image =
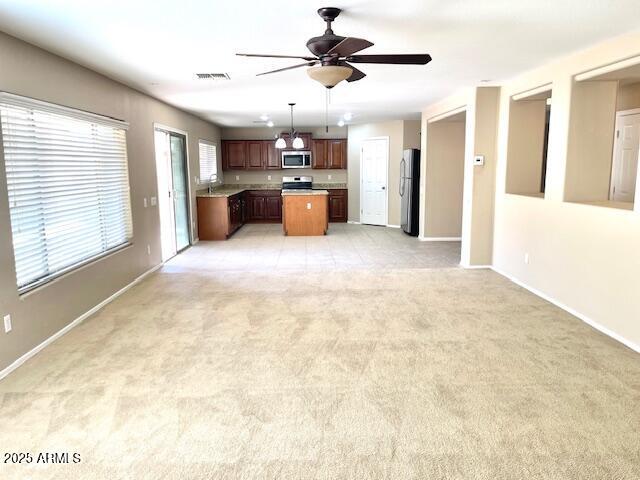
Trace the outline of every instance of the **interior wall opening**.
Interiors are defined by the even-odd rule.
[[[464,168],[466,137],[466,111],[461,111],[450,116],[427,123],[426,161],[425,184],[425,229],[424,236],[426,240],[461,240],[462,232],[463,194],[464,188]]]
[[[640,153],[640,64],[573,83],[570,130],[565,191],[565,201],[629,210],[633,210],[638,196],[638,160]]]
[[[529,94],[514,95],[510,103],[507,164],[506,193],[544,198],[546,189],[547,160],[552,101],[552,90],[548,88],[541,91],[537,89]]]

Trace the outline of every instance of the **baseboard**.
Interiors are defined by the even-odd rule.
[[[28,352],[24,354],[4,369],[0,371],[0,381],[50,344],[64,335],[79,324],[124,293],[142,280],[162,267],[164,263],[160,263],[142,274],[136,278],[130,283],[113,294],[77,318],[47,339]]]
[[[348,220],[347,223],[350,224],[354,224],[358,225],[362,223],[359,223],[361,222],[355,221]]]
[[[386,227],[393,228],[398,228],[399,230],[400,226],[400,225],[387,224]]]
[[[636,352],[640,353],[640,345],[637,344],[623,337],[617,333],[602,325],[592,319],[544,293],[526,284],[518,279],[495,267],[491,267],[492,270],[508,279],[514,283],[560,308],[570,314],[578,318],[600,332],[623,344]]]
[[[420,236],[418,237],[420,241],[428,242],[449,241],[461,241],[461,237],[426,237]]]
[[[461,263],[459,264],[462,268],[467,269],[493,269],[493,266],[491,265],[466,265]]]

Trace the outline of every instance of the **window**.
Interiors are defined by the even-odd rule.
[[[200,183],[209,183],[218,180],[217,169],[217,149],[216,144],[202,140],[199,140],[199,153],[200,175]]]
[[[547,161],[552,97],[551,85],[546,85],[511,97],[510,107],[506,189],[506,193],[537,197],[544,197],[546,188]]]
[[[4,155],[18,290],[23,292],[129,243],[132,236],[126,142],[126,123],[105,117],[0,92],[0,112]]]

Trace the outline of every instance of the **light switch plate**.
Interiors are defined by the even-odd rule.
[[[330,180],[332,179],[332,175],[330,174],[329,173],[327,177],[329,181]]]
[[[239,181],[240,180],[240,176],[238,175],[235,176],[236,181]]]
[[[11,316],[9,315],[5,315],[4,318],[4,325],[5,333],[9,333],[12,329]]]
[[[309,209],[311,209],[311,204],[309,201],[307,204],[307,209],[311,210]]]
[[[272,178],[272,176],[271,175],[267,175],[267,180],[271,180]]]
[[[143,200],[144,208],[147,208],[148,206],[147,198],[145,196]]]
[[[150,197],[150,200],[151,206],[156,206],[157,204],[157,197],[153,196],[154,197]]]
[[[485,165],[484,164],[484,155],[476,155],[474,158],[474,165],[479,166]]]

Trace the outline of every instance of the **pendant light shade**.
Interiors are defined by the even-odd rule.
[[[296,136],[293,140],[292,144],[293,148],[298,149],[304,148],[304,143],[302,139],[302,138]]]
[[[279,149],[283,149],[286,148],[286,142],[284,138],[280,137],[276,140],[275,144],[275,148]]]
[[[340,82],[350,77],[353,72],[351,68],[344,66],[339,66],[328,65],[324,66],[320,66],[307,69],[307,73],[309,77],[319,82],[327,88],[332,88]]]

